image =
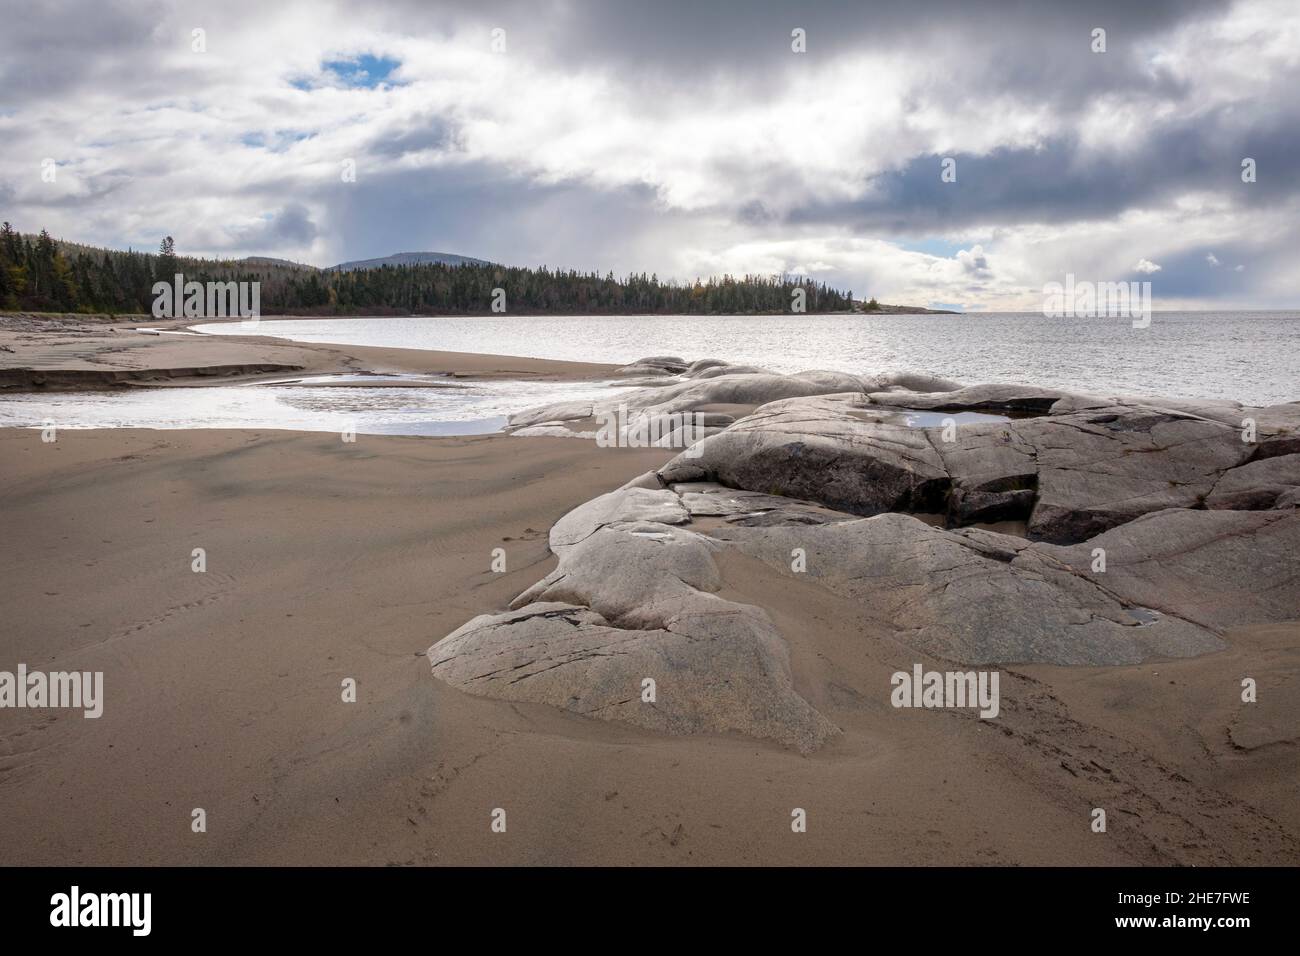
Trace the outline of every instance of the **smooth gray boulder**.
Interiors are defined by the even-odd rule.
[[[752,374],[769,375],[777,374],[766,368],[750,365],[727,365],[705,368],[688,377],[702,380],[727,375]]]
[[[597,437],[597,431],[575,429],[562,422],[545,422],[536,425],[532,425],[516,429],[510,433],[517,437],[561,437],[587,439],[591,440]]]
[[[1051,414],[1060,415],[1114,407],[1153,408],[1158,410],[1207,419],[1228,425],[1238,425],[1245,411],[1239,402],[1223,400],[1198,400],[1176,399],[1158,396],[1118,395],[1104,395],[1093,393],[1066,393],[1051,409]]]
[[[720,484],[705,482],[688,482],[671,486],[693,521],[698,518],[720,518],[747,526],[779,524],[818,524],[833,521],[852,520],[854,516],[822,507],[814,502],[734,489]]]
[[[724,374],[687,381],[650,392],[622,395],[618,399],[631,407],[641,408],[648,414],[677,413],[691,411],[701,406],[718,404],[761,405],[787,398],[817,396],[841,392],[862,392],[859,377],[827,372],[812,371],[789,376],[770,373],[735,373],[723,369]]]
[[[984,384],[950,390],[925,393],[909,391],[872,391],[868,396],[874,404],[903,406],[919,409],[949,411],[1011,411],[1045,414],[1068,393],[1058,390],[1019,385]]]
[[[1222,631],[1233,626],[1300,619],[1300,514],[1290,510],[1240,511],[1171,510],[1145,515],[1085,542],[1068,548],[1036,545],[1037,550],[1098,581],[1121,598]],[[1101,575],[1090,572],[1098,547],[1105,552],[1106,570]]]
[[[1103,665],[1133,664],[1155,657],[1186,657],[1222,649],[1224,644],[1210,628],[1165,615],[1148,625],[1132,604],[1114,596],[1107,586],[1068,567],[1023,539],[981,530],[945,531],[906,515],[884,514],[872,518],[806,527],[728,528],[713,532],[716,537],[788,574],[791,549],[799,546],[807,552],[807,576],[825,588],[856,600],[895,627],[898,639],[914,649],[962,664],[1041,663]]]
[[[893,423],[866,397],[853,393],[773,401],[665,465],[659,473],[663,482],[712,481],[747,490],[805,498],[839,510],[867,516],[884,512],[945,513],[951,525],[1010,520],[1026,520],[1029,537],[1059,543],[1080,541],[1151,511],[1200,506],[1224,474],[1259,452],[1231,426],[1182,412],[1128,405],[1099,405],[1087,411],[957,427],[912,428]]]
[[[661,467],[568,512],[550,529],[556,569],[515,598],[508,612],[477,617],[429,649],[434,675],[474,694],[538,703],[669,733],[744,733],[810,752],[836,731],[794,688],[786,644],[763,609],[723,599],[718,554],[734,550],[856,604],[905,648],[965,666],[1022,663],[1111,666],[1215,652],[1231,626],[1300,620],[1300,403],[1252,408],[1235,403],[1079,393],[1017,385],[967,386],[914,373],[862,376],[820,371],[785,375],[660,355],[635,363],[654,385],[589,403],[561,403],[514,416],[519,435],[573,433],[587,419],[618,411],[622,439],[657,429],[670,442],[688,439],[681,423],[701,409],[706,436]],[[909,427],[906,410],[1003,411],[1009,419],[947,427]],[[657,700],[642,701],[642,680],[656,681]],[[1024,537],[973,526],[993,522]],[[792,553],[804,555],[804,568],[791,568]]]
[[[519,427],[592,417],[593,411],[593,403],[589,401],[567,401],[531,408],[508,416],[509,425]]]
[[[786,646],[759,609],[713,599],[683,611],[664,628],[628,629],[609,626],[600,615],[582,606],[543,602],[501,614],[478,616],[429,649],[428,656],[435,677],[469,693],[506,700],[546,704],[584,716],[623,722],[649,730],[679,735],[740,733],[760,739],[771,739],[807,754],[838,730],[793,690]],[[654,681],[654,701],[644,700],[646,678]]]
[[[1013,520],[1028,520],[1037,499],[1038,467],[1036,446],[1022,437],[1020,431],[1007,423],[977,423],[951,430],[952,441],[946,440],[943,428],[929,430],[932,443],[952,483],[946,511],[949,525],[960,526],[974,523]]]
[[[1256,430],[1256,441],[1259,447],[1254,457],[1263,458],[1300,453],[1300,403],[1293,402],[1258,408],[1245,408],[1243,418],[1253,422]]]
[[[964,387],[959,383],[942,377],[924,373],[904,370],[884,373],[864,378],[864,391],[868,393],[881,392],[892,390],[901,390],[918,393],[952,392]]]
[[[677,375],[687,370],[688,364],[685,359],[674,356],[652,356],[639,359],[616,370],[614,375]]]
[[[741,489],[816,501],[832,509],[859,514],[874,514],[886,511],[943,511],[949,482],[947,472],[924,430],[862,421],[850,413],[864,403],[860,395],[773,402],[692,448],[690,456],[680,455],[659,471],[660,477],[667,484],[684,481],[713,481]]]
[[[730,363],[723,360],[706,358],[697,360],[691,363],[682,374],[683,377],[697,377],[703,372],[710,369],[727,367]]]
[[[477,617],[428,649],[434,675],[471,692],[513,700],[528,700],[674,733],[745,733],[809,752],[837,730],[794,690],[786,645],[762,610],[716,597],[722,582],[712,558],[715,543],[693,532],[653,522],[625,522],[604,526],[559,553],[558,568],[514,600],[511,613]],[[643,679],[655,680],[655,702],[642,700]]]
[[[1250,461],[1224,472],[1205,499],[1206,508],[1218,510],[1260,510],[1273,508],[1280,497],[1300,486],[1300,453]]]
[[[617,490],[621,491],[633,488],[641,488],[659,491],[665,487],[655,471],[649,471],[630,480]]]
[[[1217,422],[1181,413],[1130,406],[1114,406],[1083,413],[1014,422],[1009,425],[1019,439],[1034,447],[1038,466],[1037,499],[1029,520],[1029,536],[1058,543],[1081,541],[1146,513],[1172,508],[1197,507],[1211,491],[1221,473],[1242,463],[1253,450],[1241,442],[1235,429]]]
[[[621,413],[625,421],[642,429],[651,420],[688,413],[707,416],[698,422],[709,428],[730,426],[736,417],[712,411],[697,413],[697,409],[713,406],[756,407],[789,398],[823,396],[844,393],[860,396],[875,389],[895,400],[898,396],[915,394],[903,389],[924,389],[931,393],[944,393],[960,389],[958,384],[939,377],[904,371],[865,377],[836,371],[810,370],[786,376],[753,366],[729,364],[719,359],[704,359],[689,363],[675,356],[651,356],[619,369],[619,387],[634,389],[597,401],[560,402],[522,411],[509,417],[508,429],[517,435],[573,437],[575,429],[556,428],[557,423]],[[690,442],[655,441],[660,446],[689,447]],[[876,409],[878,416],[889,415],[887,408]]]
[[[552,572],[511,601],[512,609],[539,601],[562,601],[586,605],[617,627],[658,627],[697,592],[717,592],[722,582],[712,558],[713,541],[695,532],[652,521],[625,521],[600,527],[557,553],[560,561]]]
[[[683,380],[680,376],[668,374],[646,374],[639,377],[627,377],[610,383],[611,387],[624,388],[632,387],[639,388],[659,388],[679,383]]]
[[[665,524],[683,524],[689,521],[689,514],[679,497],[670,490],[645,487],[625,487],[598,497],[581,505],[562,516],[550,530],[549,547],[556,554],[584,540],[606,525],[622,522],[653,522]]]
[[[677,381],[677,374],[665,368],[658,366],[635,364],[616,369],[613,374],[620,378],[631,378],[638,382],[644,381],[648,386],[654,386],[654,378],[661,378],[666,381]]]
[[[951,441],[935,440],[935,446],[953,482],[948,515],[953,525],[1021,517],[1027,520],[1029,537],[1064,543],[1082,540],[1151,511],[1200,505],[1228,470],[1238,467],[1253,451],[1231,426],[1184,412],[1145,406],[1095,404],[1087,410],[995,424],[979,424],[959,427]]]
[[[650,442],[651,447],[672,448],[690,448],[704,438],[725,431],[725,426],[700,426],[693,423],[689,423],[676,427]]]

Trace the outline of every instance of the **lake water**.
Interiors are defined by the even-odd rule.
[[[207,334],[269,335],[310,342],[441,350],[623,364],[647,355],[678,355],[690,360],[712,357],[789,372],[818,368],[866,374],[902,370],[926,371],[963,382],[1021,382],[1077,390],[1231,399],[1259,405],[1300,399],[1300,312],[1155,313],[1148,329],[1133,329],[1128,319],[1046,319],[1039,314],[994,314],[951,316],[671,316],[295,319],[194,326]],[[294,382],[192,387],[134,388],[79,392],[11,393],[0,396],[0,426],[34,427],[51,421],[63,428],[272,428],[381,434],[478,434],[498,431],[509,414],[538,404],[617,394],[617,382],[457,382],[437,376],[370,377],[318,376]]]
[[[690,360],[711,357],[788,372],[818,368],[860,373],[912,370],[934,373],[966,383],[1014,382],[1077,390],[1152,394],[1186,398],[1219,398],[1261,404],[1300,400],[1300,312],[1154,313],[1149,329],[1134,329],[1129,319],[1044,318],[1040,313],[868,316],[823,315],[733,316],[465,317],[260,320],[256,325],[197,325],[204,332],[272,335],[312,342],[429,349],[623,364],[647,355],[677,355]]]

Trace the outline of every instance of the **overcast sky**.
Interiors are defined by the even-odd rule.
[[[20,229],[103,246],[153,248],[168,233],[184,255],[273,255],[321,265],[406,251],[445,251],[510,263],[689,278],[725,272],[803,272],[880,301],[971,309],[1040,309],[1044,282],[1151,280],[1156,308],[1297,308],[1300,294],[1300,4],[1296,0],[974,3],[969,0],[876,3],[674,2],[246,2],[0,2],[0,214]],[[1257,182],[1242,182],[1242,159],[1255,159]],[[956,182],[943,182],[943,159],[955,160]],[[805,31],[806,53],[792,51],[794,29]],[[1093,52],[1095,28],[1105,29],[1105,53]]]

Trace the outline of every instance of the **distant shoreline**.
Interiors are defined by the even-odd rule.
[[[620,317],[635,315],[672,317],[687,316],[711,317],[728,316],[751,316],[756,317],[779,316],[802,317],[824,316],[869,317],[875,315],[967,315],[962,312],[897,305],[881,305],[877,310],[865,311],[860,309],[798,313],[786,311],[674,312],[646,312],[606,311],[575,312],[571,310],[543,311],[520,309],[502,313],[487,310],[471,312],[414,312],[371,310],[356,313],[326,312],[311,310],[284,312],[262,312],[258,318],[268,320],[295,319],[434,318],[495,317]],[[201,323],[240,322],[241,318],[222,316],[200,316],[183,319],[158,319],[147,313],[59,312],[37,312],[26,310],[0,310],[0,323],[9,320],[46,320],[95,322],[160,323],[183,321],[193,324]]]
[[[100,389],[110,387],[245,383],[296,374],[346,374],[358,372],[444,374],[456,379],[500,379],[583,381],[606,377],[616,366],[611,364],[435,350],[314,343],[260,335],[151,334],[134,328],[145,323],[164,332],[184,332],[195,320],[81,316],[22,316],[0,314],[0,395],[5,391]]]
[[[865,309],[857,310],[855,314],[861,314],[867,316],[882,314],[930,314],[961,315],[965,313],[953,310],[937,309],[931,309],[901,305],[892,305],[878,304],[878,308],[869,310]]]

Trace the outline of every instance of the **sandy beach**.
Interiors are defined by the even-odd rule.
[[[184,333],[196,320],[154,319],[148,317],[0,316],[0,388],[100,388],[116,385],[214,384],[218,382],[246,382],[298,374],[325,374],[363,371],[380,372],[442,373],[461,378],[533,379],[562,381],[592,378],[610,367],[592,363],[547,361],[505,356],[420,350],[308,344],[271,337],[239,335],[240,321],[231,322],[231,335],[163,334],[138,331],[143,328],[169,333]]]
[[[351,445],[334,434],[227,430],[64,430],[48,445],[36,430],[0,429],[0,504],[6,527],[0,542],[0,661],[37,668],[104,671],[106,702],[99,720],[66,711],[0,710],[0,833],[9,864],[1291,864],[1300,860],[1300,764],[1294,736],[1300,708],[1300,623],[1233,629],[1227,650],[1195,658],[1123,667],[1005,666],[1002,716],[994,723],[962,711],[896,710],[888,705],[889,674],[919,659],[861,605],[735,552],[719,556],[723,599],[763,605],[788,646],[796,691],[843,731],[812,755],[739,735],[669,736],[537,705],[471,696],[430,676],[427,648],[475,615],[495,612],[555,566],[546,531],[570,509],[670,460],[671,449],[607,449],[577,438],[359,436]],[[260,363],[310,370],[432,370],[462,376],[579,378],[608,373],[608,367],[483,356],[65,329],[43,345],[37,332],[6,330],[4,367],[40,351],[47,370],[188,380],[186,369],[228,368],[203,375],[242,378]],[[1259,679],[1260,703],[1243,706],[1233,690],[1243,674]],[[1091,808],[1113,807],[1107,834],[1089,831]],[[791,833],[791,809],[807,810],[807,833]],[[206,810],[207,832],[191,832],[193,808]],[[489,829],[494,809],[507,811],[507,833]],[[191,571],[192,548],[206,549],[206,571]],[[490,570],[496,547],[505,550],[507,571]],[[356,680],[356,703],[343,702],[344,679]]]

